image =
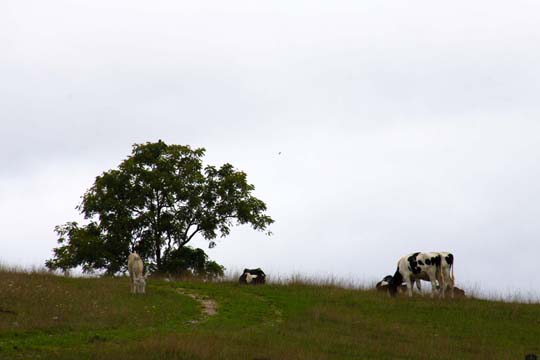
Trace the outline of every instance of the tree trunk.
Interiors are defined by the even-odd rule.
[[[162,266],[161,261],[161,246],[158,242],[156,245],[156,260],[157,270],[160,271]]]

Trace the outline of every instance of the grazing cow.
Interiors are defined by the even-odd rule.
[[[136,293],[145,294],[145,288],[146,282],[143,273],[144,266],[141,257],[135,252],[128,255],[128,270],[130,275],[131,285],[131,293]]]
[[[255,269],[244,269],[243,273],[240,277],[239,279],[239,283],[244,284],[265,284],[266,274],[259,268]]]
[[[437,279],[441,284],[441,254],[429,252],[425,253],[419,252],[407,255],[399,259],[396,272],[389,283],[388,290],[390,295],[395,296],[400,285],[405,281],[407,288],[409,297],[412,297],[413,282],[416,281],[418,289],[420,288],[418,279],[427,280],[431,281],[432,289],[431,296],[433,297],[437,289]]]

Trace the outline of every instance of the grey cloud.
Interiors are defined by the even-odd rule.
[[[397,1],[364,3],[341,1],[336,3],[293,1],[277,3],[211,2],[201,4],[164,1],[151,7],[141,1],[86,2],[82,1],[23,2],[7,1],[0,4],[0,136],[0,215],[9,225],[1,237],[7,249],[2,261],[38,263],[48,257],[55,242],[53,226],[78,217],[73,207],[98,173],[114,167],[129,154],[132,143],[158,140],[207,148],[207,163],[230,162],[246,172],[277,221],[270,239],[241,227],[209,254],[230,268],[261,266],[282,274],[298,271],[374,280],[393,271],[397,258],[408,251],[445,249],[456,252],[458,279],[467,283],[480,282],[487,289],[530,289],[531,280],[521,274],[534,271],[531,256],[537,252],[540,183],[539,106],[536,96],[540,86],[538,4],[529,1],[507,2],[406,3]],[[508,259],[517,265],[499,278],[489,276]],[[22,259],[20,248],[35,249]]]

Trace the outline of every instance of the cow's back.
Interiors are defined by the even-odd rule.
[[[138,277],[142,276],[143,272],[143,263],[141,257],[136,253],[131,253],[128,257],[128,269],[129,273],[133,276]]]
[[[441,254],[442,266],[449,268],[450,268],[453,266],[454,260],[454,256],[452,253],[448,252],[439,252],[440,256]]]

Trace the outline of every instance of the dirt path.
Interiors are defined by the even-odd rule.
[[[188,296],[197,301],[201,306],[204,317],[205,318],[216,315],[217,313],[217,303],[215,300],[202,296],[201,295],[187,290],[182,288],[176,288],[177,292],[186,296]],[[200,321],[194,320],[190,321],[195,323]]]
[[[218,305],[216,301],[204,295],[202,295],[191,289],[181,288],[176,288],[176,291],[180,294],[190,297],[199,303],[201,307],[202,317],[187,321],[188,324],[195,325],[205,321],[210,317],[216,315],[218,311]],[[273,327],[278,326],[283,322],[283,311],[270,300],[261,295],[255,294],[251,294],[251,296],[261,302],[266,304],[269,314],[262,319],[261,322],[257,323],[254,327],[267,326]],[[243,330],[248,331],[252,328],[250,325]]]

